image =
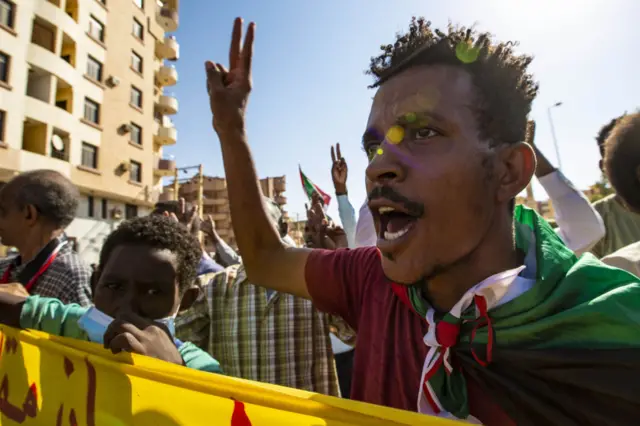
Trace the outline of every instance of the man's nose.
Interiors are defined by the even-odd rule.
[[[398,146],[391,144],[387,142],[383,142],[378,150],[376,154],[370,162],[366,170],[366,176],[369,181],[380,184],[387,184],[393,182],[402,181],[405,177],[405,168],[400,160],[401,154]]]

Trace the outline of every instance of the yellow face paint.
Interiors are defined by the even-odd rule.
[[[376,152],[376,155],[382,155],[384,152],[382,148],[378,148]]]
[[[386,135],[386,137],[387,141],[393,144],[399,144],[404,138],[404,130],[401,126],[397,125],[393,125],[388,131]]]

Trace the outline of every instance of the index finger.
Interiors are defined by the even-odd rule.
[[[183,215],[186,213],[186,200],[182,197],[179,199],[178,214]]]
[[[336,145],[337,155],[337,157],[340,161],[342,158],[341,152],[340,148],[340,144],[338,142]]]
[[[234,22],[232,33],[231,43],[229,53],[229,69],[232,70],[236,69],[239,61],[240,55],[240,45],[242,34],[242,27],[243,21],[241,17],[237,17]]]
[[[253,52],[253,48],[255,29],[255,23],[251,22],[248,28],[242,52],[244,69],[248,78],[252,77],[251,76],[251,69]]]
[[[331,153],[332,163],[336,163],[336,157],[334,147],[332,144],[331,149]]]

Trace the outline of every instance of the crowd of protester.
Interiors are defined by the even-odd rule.
[[[443,33],[421,19],[412,19],[409,30],[370,61],[376,93],[362,142],[368,157],[367,192],[356,216],[347,187],[348,167],[339,145],[331,148],[331,169],[341,226],[329,219],[320,194],[311,195],[302,248],[292,240],[279,206],[261,194],[245,129],[255,26],[250,24],[242,45],[242,20],[234,22],[229,69],[213,61],[205,64],[213,125],[222,146],[233,226],[241,256],[218,235],[214,221],[183,200],[158,203],[150,215],[125,221],[105,239],[97,265],[85,265],[68,243],[65,231],[78,209],[78,191],[68,179],[52,170],[36,170],[18,175],[0,189],[0,236],[4,245],[15,247],[19,253],[0,260],[0,323],[99,343],[113,352],[133,352],[199,370],[490,425],[531,424],[633,424],[640,410],[637,393],[640,347],[640,159],[640,113],[625,114],[604,125],[596,138],[602,157],[600,167],[616,193],[593,204],[534,145],[524,143],[527,119],[539,87],[527,70],[532,58],[514,53],[512,44],[493,41],[491,35],[453,26]],[[536,175],[555,209],[555,229],[531,210],[513,202]],[[112,320],[106,329],[93,329],[90,320],[105,313]],[[206,252],[197,237],[202,232],[214,243],[215,253]]]

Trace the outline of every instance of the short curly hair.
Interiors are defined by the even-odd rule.
[[[40,169],[22,173],[10,181],[7,185],[17,208],[22,209],[28,205],[33,205],[38,212],[38,214],[57,228],[62,229],[66,228],[75,218],[78,207],[79,192],[76,186],[67,178],[55,170]]]
[[[621,116],[614,118],[609,122],[603,126],[601,128],[598,132],[596,139],[599,149],[602,158],[604,159],[605,155],[605,143],[611,132],[615,126],[617,122],[621,120],[626,114],[621,115]]]
[[[640,165],[640,112],[623,116],[616,124],[604,144],[605,151],[604,160],[604,167],[612,186],[616,192],[633,211],[640,213],[640,181],[638,172]]]
[[[476,110],[481,138],[488,140],[491,145],[524,141],[527,124],[527,117],[531,110],[531,105],[538,92],[539,86],[527,69],[533,58],[526,55],[516,55],[512,48],[518,44],[514,42],[494,43],[490,33],[478,33],[475,29],[449,24],[446,33],[431,27],[431,22],[422,17],[412,17],[407,34],[397,34],[395,43],[381,46],[381,55],[371,58],[369,70],[365,72],[373,76],[375,81],[371,88],[380,86],[394,76],[409,68],[422,65],[447,65],[461,68],[469,73],[478,92],[478,103]]]
[[[178,263],[178,276],[181,292],[194,285],[197,274],[197,268],[202,256],[202,251],[198,240],[187,231],[186,227],[167,217],[156,215],[143,216],[124,221],[121,225],[106,238],[100,254],[99,265],[100,269],[104,268],[111,254],[116,247],[123,245],[141,245],[160,250],[168,250],[176,254]]]

